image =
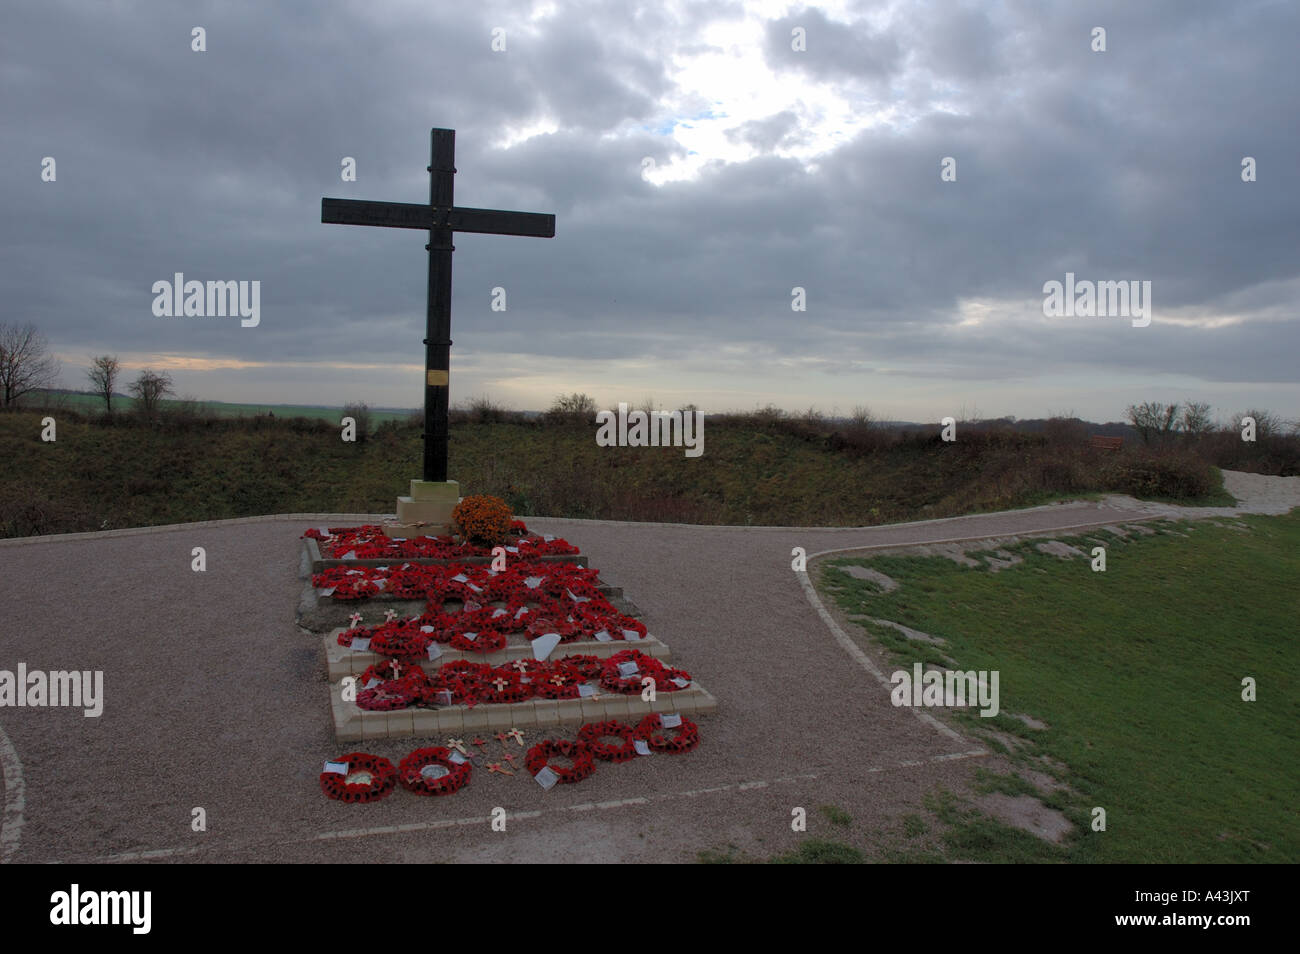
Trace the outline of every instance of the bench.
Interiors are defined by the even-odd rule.
[[[1115,451],[1122,449],[1124,439],[1121,437],[1113,437],[1094,435],[1090,437],[1089,446],[1096,449]]]

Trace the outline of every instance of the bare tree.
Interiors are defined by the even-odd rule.
[[[12,407],[26,394],[37,389],[51,387],[57,378],[60,364],[48,352],[48,340],[30,323],[24,326],[0,324],[0,407]]]
[[[587,394],[575,393],[571,395],[558,395],[546,415],[548,420],[558,422],[586,422],[592,420],[596,413],[596,404],[594,399]]]
[[[1211,416],[1211,406],[1205,402],[1185,401],[1183,407],[1181,425],[1183,431],[1193,437],[1198,437],[1213,430],[1214,422]]]
[[[142,415],[150,420],[156,419],[161,399],[165,395],[174,393],[172,380],[166,372],[157,373],[145,368],[127,390],[139,401],[137,406]]]
[[[1151,444],[1156,437],[1167,437],[1178,427],[1179,404],[1164,405],[1159,402],[1147,402],[1140,405],[1130,405],[1126,412],[1127,417],[1145,444]]]
[[[88,372],[88,376],[94,386],[94,393],[103,398],[106,405],[106,411],[111,414],[111,405],[114,388],[119,374],[119,366],[118,359],[114,356],[105,355],[92,358],[92,365]]]

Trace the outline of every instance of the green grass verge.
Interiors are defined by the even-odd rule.
[[[1102,531],[1062,539],[1087,552],[1102,541],[1107,549],[1107,571],[1093,572],[1087,559],[1064,560],[1037,552],[1032,540],[1009,548],[1025,562],[995,574],[938,557],[840,558],[820,565],[819,584],[845,611],[893,620],[946,640],[940,649],[912,645],[891,631],[872,626],[901,668],[946,653],[960,669],[999,670],[1001,714],[993,719],[952,712],[970,732],[1003,732],[1003,749],[1025,767],[1059,766],[1072,792],[1042,798],[1065,812],[1077,829],[1063,849],[1028,844],[1010,854],[1086,862],[1294,862],[1300,858],[1300,818],[1293,808],[1300,783],[1300,647],[1295,638],[1300,598],[1300,511],[1286,517],[1241,517],[1249,532],[1202,522],[1163,524],[1156,535],[1117,539]],[[982,860],[1015,860],[995,843],[1010,832],[945,802],[951,856]],[[876,568],[902,584],[889,595],[839,569],[852,563]],[[1242,679],[1257,679],[1259,702],[1242,701]],[[1007,713],[1027,714],[1048,723],[1048,730],[1033,730]],[[1106,809],[1106,832],[1093,832],[1090,826],[1094,806]],[[1015,784],[984,779],[983,788],[1017,794]]]

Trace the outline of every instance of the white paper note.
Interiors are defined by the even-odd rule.
[[[354,560],[357,558],[354,550],[350,550],[339,559],[346,560]]]
[[[559,634],[555,633],[548,633],[537,637],[532,642],[533,655],[536,660],[545,660],[554,651],[555,647],[559,645],[561,638]]]
[[[630,641],[640,641],[642,638],[638,631],[630,629],[623,629],[622,632],[625,640]]]
[[[370,642],[370,637],[354,637],[351,643],[351,647],[354,652],[365,652],[369,650]]]
[[[594,697],[597,693],[597,687],[585,683],[583,684],[579,684],[578,688],[579,698],[589,698]]]
[[[613,641],[613,637],[607,631],[603,629],[594,634],[593,638],[598,641],[605,642]]]
[[[336,591],[336,587],[329,587],[321,591],[321,597],[329,597]]]
[[[422,777],[432,780],[437,780],[446,777],[451,774],[450,770],[444,766],[439,764],[432,764],[421,767],[420,773]]]
[[[544,766],[534,777],[544,790],[549,790],[555,786],[559,780],[558,775],[548,766]]]
[[[348,762],[342,762],[328,761],[324,763],[323,773],[330,773],[344,775],[348,774]]]
[[[420,632],[426,634],[435,632],[435,627],[431,625],[424,625],[420,627]]]
[[[453,577],[452,576],[452,581],[457,582],[467,583],[470,579],[462,573],[460,573]]]
[[[646,741],[641,739],[636,739],[634,742],[634,747],[639,756],[650,756],[652,753]]]
[[[466,632],[462,634],[464,638],[470,641],[473,641],[477,639],[478,633],[476,632]]]
[[[679,714],[664,714],[660,716],[662,727],[666,729],[677,728],[681,726],[682,718]]]
[[[454,749],[449,752],[448,760],[456,764],[463,764],[467,761],[466,757]]]
[[[544,581],[545,577],[531,576],[524,581],[527,587],[533,589],[537,588]]]
[[[442,648],[437,642],[431,641],[427,648],[427,656],[430,661],[438,659],[442,654]]]
[[[627,678],[637,675],[639,672],[639,666],[634,662],[631,661],[618,664],[618,672],[622,677]]]
[[[671,681],[680,688],[685,688],[690,686],[690,681],[679,677],[674,677]]]

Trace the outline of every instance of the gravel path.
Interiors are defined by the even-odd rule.
[[[175,861],[695,861],[699,849],[728,847],[761,857],[792,848],[804,837],[839,835],[815,808],[835,804],[854,817],[853,836],[874,848],[894,843],[901,814],[916,810],[933,786],[961,787],[975,767],[990,760],[978,747],[889,704],[888,693],[843,643],[818,613],[790,564],[792,546],[816,552],[1036,533],[1145,518],[1154,514],[1113,500],[864,529],[723,528],[531,518],[529,526],[570,539],[641,608],[650,629],[719,701],[718,714],[700,719],[703,742],[695,752],[602,766],[588,782],[544,792],[525,774],[511,779],[478,771],[468,787],[450,798],[418,798],[400,789],[377,805],[350,806],[325,800],[316,783],[322,761],[345,750],[333,742],[320,641],[294,626],[302,530],[358,518],[301,515],[31,541],[0,541],[0,602],[6,613],[0,669],[90,669],[104,672],[104,715],[86,719],[79,709],[0,708],[0,756],[7,789],[0,844],[6,859],[30,862],[153,858]],[[416,746],[410,740],[374,742],[363,747],[396,760]],[[808,810],[808,836],[791,833],[791,812],[798,806]],[[506,832],[491,831],[488,815],[499,806],[507,811]],[[206,548],[207,572],[191,571],[191,548]],[[206,811],[207,832],[190,830],[195,807]]]

